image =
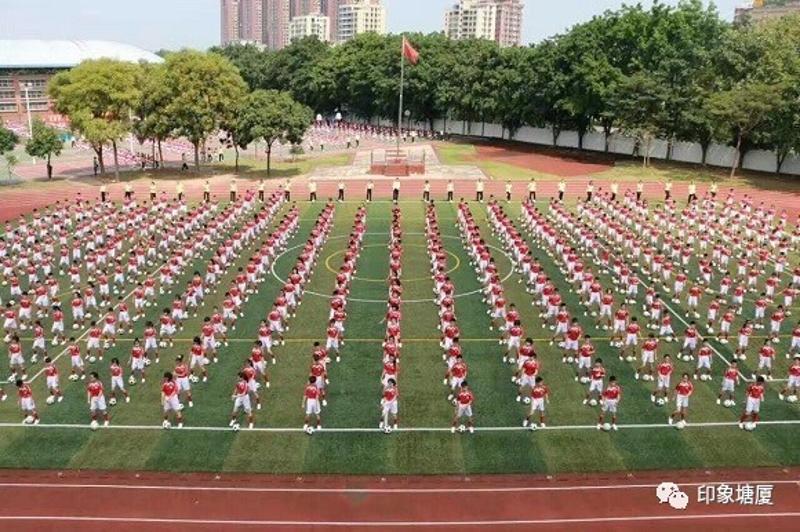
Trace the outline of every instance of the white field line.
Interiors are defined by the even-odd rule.
[[[520,426],[498,426],[476,427],[476,432],[543,432],[562,431],[597,430],[595,423],[582,425],[549,425],[545,428],[538,428],[534,430]],[[64,424],[50,424],[42,423],[35,425],[5,422],[0,424],[0,429],[23,428],[32,430],[41,429],[76,429],[91,430],[89,424],[68,423]],[[370,433],[383,434],[382,430],[376,427],[337,427],[315,430],[315,433]],[[166,430],[160,424],[148,425],[116,425],[112,424],[107,427],[99,427],[97,431],[110,430],[161,431]],[[252,429],[242,428],[240,432],[283,433],[304,433],[302,427],[256,427]],[[234,432],[229,426],[193,426],[189,425],[179,429],[175,428],[169,429],[174,431],[203,432]],[[663,423],[644,423],[640,424],[618,424],[619,430],[644,429],[671,429],[676,430],[674,426]],[[439,427],[400,427],[392,432],[438,433],[445,433],[451,430],[449,426]],[[693,422],[687,424],[687,428],[706,428],[737,427],[739,422],[733,421],[722,421],[718,422]],[[771,426],[800,425],[800,419],[775,420],[759,421],[758,425]]]
[[[259,487],[164,484],[115,484],[107,483],[53,482],[46,480],[41,483],[33,482],[0,482],[0,488],[17,489],[90,489],[136,491],[232,492],[237,493],[320,493],[335,494],[358,493],[391,494],[448,493],[518,493],[539,492],[629,490],[652,489],[658,487],[659,483],[613,484],[583,484],[567,485],[513,486],[478,487],[410,488],[347,488],[325,487]],[[680,482],[681,487],[694,487],[725,484],[742,484],[799,485],[800,481],[785,479],[729,480],[710,480],[702,482]],[[469,480],[457,480],[468,484]],[[562,482],[572,484],[572,480]]]
[[[238,520],[216,519],[182,518],[115,517],[85,516],[52,516],[10,515],[0,516],[0,521],[63,522],[124,523],[192,525],[251,526],[298,526],[313,527],[320,526],[350,528],[361,527],[375,528],[380,527],[454,527],[473,526],[478,527],[494,525],[507,526],[536,525],[561,525],[587,523],[608,523],[710,520],[786,518],[800,517],[800,512],[755,512],[751,513],[683,514],[626,516],[608,517],[604,516],[573,518],[553,518],[529,519],[441,521],[313,521],[287,520]]]

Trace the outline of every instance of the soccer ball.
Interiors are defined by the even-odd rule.
[[[531,398],[529,397],[524,397],[523,401],[526,405],[531,403]]]
[[[203,366],[204,365],[208,365],[210,362],[210,360],[208,358],[204,357],[202,361]]]
[[[309,426],[305,428],[305,433],[309,435],[312,435],[314,431],[313,427]]]
[[[587,384],[589,382],[589,378],[585,376],[581,377],[580,378],[580,382],[583,384]]]
[[[132,374],[130,377],[129,375],[128,384],[130,385],[134,385],[136,384],[136,380],[134,376]]]
[[[386,426],[383,430],[384,433],[386,434],[390,434],[392,431],[392,427],[390,426]]]
[[[168,420],[164,420],[162,423],[162,427],[165,429],[169,429],[171,428],[171,424]]]
[[[666,404],[666,400],[663,398],[659,398],[656,400],[656,404],[659,406],[663,406]]]
[[[567,363],[571,363],[570,364],[574,362],[574,357],[570,356],[568,356],[566,357]]]
[[[149,358],[145,358],[144,364],[146,365],[144,366],[150,366],[152,362]]]
[[[183,403],[179,403],[178,406],[178,411],[182,411],[184,409],[184,405]]]
[[[679,420],[675,425],[676,429],[681,430],[685,428],[686,426],[686,422],[683,420]]]
[[[55,396],[51,395],[47,397],[46,402],[49,405],[51,405],[55,403]]]
[[[466,429],[465,425],[461,424],[463,425],[459,425],[458,430],[460,433],[464,433],[466,430]]]
[[[96,431],[99,427],[99,423],[95,420],[92,420],[90,424],[90,428],[92,431]]]
[[[88,359],[89,363],[95,363],[97,360],[98,359],[94,356],[90,356]]]
[[[34,417],[30,415],[29,415],[25,417],[23,421],[24,424],[32,424],[34,421]]]
[[[709,379],[709,375],[705,374],[701,374],[700,376],[700,380],[705,381],[707,381]]]
[[[627,355],[629,356],[626,356],[626,361],[629,362],[633,362],[635,361],[635,357],[631,355]]]
[[[692,359],[691,355],[685,355],[681,356],[681,358],[682,360],[688,362],[692,360]]]
[[[790,403],[795,403],[799,400],[798,399],[797,395],[790,395],[785,399]]]
[[[590,399],[589,403],[591,407],[597,406],[598,403],[596,399],[592,398],[593,399]]]
[[[190,382],[195,383],[199,382],[199,378],[197,376],[193,375],[192,374],[189,378]]]
[[[77,374],[72,374],[67,378],[71,381],[77,381],[79,378]]]
[[[239,423],[235,423],[232,425],[232,429],[234,432],[238,432],[240,429],[240,425]]]
[[[752,431],[756,428],[756,424],[754,422],[750,421],[744,424],[744,429],[747,431]]]
[[[109,404],[110,406],[114,406],[118,403],[117,402],[116,398],[113,398],[113,397],[109,399]]]
[[[726,407],[730,408],[731,407],[733,403],[730,399],[727,399],[723,401],[723,405]]]
[[[610,431],[611,429],[611,424],[607,422],[605,422],[602,427],[604,431]]]

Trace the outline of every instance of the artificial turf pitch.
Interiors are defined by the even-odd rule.
[[[8,400],[0,405],[0,468],[68,468],[293,473],[383,474],[542,473],[790,465],[800,463],[798,408],[776,400],[780,383],[771,383],[761,418],[790,423],[760,426],[751,434],[734,426],[743,400],[743,384],[737,391],[738,407],[729,410],[715,404],[723,361],[714,358],[715,381],[696,383],[687,430],[678,431],[665,426],[670,407],[657,407],[648,399],[653,384],[633,379],[633,364],[617,360],[617,350],[601,339],[608,333],[594,328],[552,259],[533,246],[547,273],[557,282],[571,311],[592,336],[610,374],[618,376],[626,393],[620,408],[620,432],[610,433],[595,431],[597,409],[581,405],[586,388],[573,380],[573,369],[561,363],[561,351],[544,340],[551,332],[542,328],[538,313],[486,224],[485,205],[474,203],[470,207],[501,269],[508,300],[520,308],[526,335],[534,337],[546,380],[553,394],[548,410],[548,429],[531,432],[520,427],[527,408],[515,401],[516,387],[511,383],[512,367],[501,363],[502,353],[479,293],[457,297],[456,306],[471,385],[475,393],[476,434],[451,434],[447,430],[453,413],[442,382],[443,368],[424,232],[424,203],[401,202],[404,237],[403,278],[405,287],[402,325],[403,343],[400,373],[400,423],[403,430],[387,435],[378,431],[382,340],[384,329],[390,203],[380,201],[368,205],[367,234],[351,290],[341,363],[331,363],[328,405],[323,411],[324,429],[367,429],[371,430],[319,432],[310,437],[302,432],[301,400],[313,340],[324,340],[329,301],[308,292],[295,318],[290,320],[286,345],[274,348],[279,364],[270,367],[271,389],[262,390],[263,410],[257,411],[256,428],[293,430],[233,432],[227,429],[234,379],[281,284],[271,275],[250,299],[226,349],[222,347],[219,364],[209,366],[210,382],[193,385],[195,407],[185,410],[187,428],[214,427],[220,430],[160,430],[159,372],[171,369],[175,354],[188,352],[188,341],[177,341],[175,347],[161,350],[161,364],[151,367],[148,382],[131,387],[132,402],[112,407],[112,425],[138,428],[89,431],[83,383],[67,381],[68,357],[59,358],[65,401],[46,406],[43,375],[33,385],[43,424],[37,427],[11,426],[21,419],[10,387]],[[306,290],[329,294],[358,203],[337,204],[334,227]],[[475,292],[480,286],[460,241],[456,220],[456,204],[439,203],[436,208],[457,294]],[[286,276],[322,205],[301,203],[301,226],[273,267],[278,277]],[[106,353],[105,362],[87,366],[108,379],[107,363],[114,355],[126,361],[130,345],[129,336]],[[198,332],[203,309],[177,337],[187,339]],[[778,350],[776,376],[785,376],[785,337]],[[171,296],[167,294],[147,314],[153,321]],[[206,261],[205,256],[186,270],[178,286]],[[693,370],[693,362],[676,361],[676,373]],[[676,352],[679,344],[662,344],[661,352]],[[516,218],[520,205],[510,202],[508,212]],[[748,375],[755,356],[751,354],[742,372]],[[730,355],[729,347],[714,343],[723,355]],[[684,326],[676,319],[672,322],[679,336]],[[221,286],[226,286],[234,269],[229,269]],[[210,309],[216,296],[208,297],[204,309]],[[8,361],[3,356],[0,369],[5,375]],[[136,335],[140,337],[144,324],[136,322]],[[787,332],[796,318],[786,321]],[[50,424],[70,425],[46,429]],[[642,321],[641,305],[635,308]],[[609,276],[601,275],[605,287]]]

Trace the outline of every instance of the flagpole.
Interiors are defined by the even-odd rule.
[[[399,158],[400,143],[401,131],[402,127],[403,107],[404,72],[404,66],[405,62],[404,57],[404,36],[401,34],[401,52],[400,56],[401,70],[399,94],[398,126],[396,145],[397,143],[397,155]]]

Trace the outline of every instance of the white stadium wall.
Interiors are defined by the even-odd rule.
[[[499,124],[436,119],[433,124],[434,130],[456,135],[464,135],[495,139],[509,139],[509,132]],[[745,155],[742,162],[743,169],[772,173],[776,171],[777,158],[774,152],[763,150],[750,150]],[[512,140],[525,143],[548,146],[554,146],[552,129],[524,126],[515,131]],[[702,147],[697,143],[677,141],[673,145],[670,160],[695,164],[702,163]],[[711,166],[730,167],[735,153],[734,147],[712,143],[707,150],[706,163]],[[608,139],[608,152],[614,154],[633,155],[635,144],[634,139],[618,133],[612,133]],[[597,130],[584,134],[583,151],[604,152],[606,144],[605,135]],[[579,141],[577,131],[563,130],[555,143],[557,147],[577,149]],[[654,159],[667,159],[669,144],[667,140],[655,139],[650,148],[650,156]],[[789,175],[800,175],[800,155],[791,155],[786,158],[780,174]],[[371,122],[390,127],[396,126],[396,121],[375,119]],[[414,125],[420,129],[428,129],[428,123],[415,121]]]

